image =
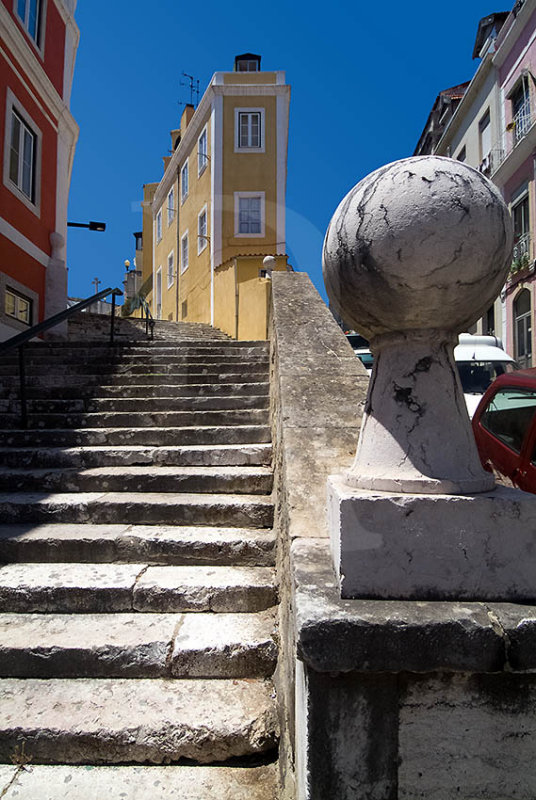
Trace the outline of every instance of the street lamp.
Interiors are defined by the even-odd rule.
[[[86,228],[90,230],[95,231],[104,232],[106,229],[106,222],[99,222],[91,221],[88,223],[66,222],[68,227]]]

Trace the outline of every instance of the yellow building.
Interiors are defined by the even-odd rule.
[[[153,289],[147,295],[153,316],[159,319],[209,323],[240,339],[264,339],[267,335],[270,268],[287,270],[285,235],[285,194],[290,90],[283,72],[260,71],[260,56],[247,54],[236,57],[234,72],[216,72],[197,107],[186,105],[178,129],[172,131],[172,155],[164,158],[164,175],[158,184],[148,184],[144,189],[142,284]],[[273,256],[271,263],[262,265],[265,256]]]

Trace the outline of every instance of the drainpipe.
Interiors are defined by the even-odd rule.
[[[235,290],[235,339],[238,340],[239,313],[239,296],[238,275],[238,271],[237,260],[235,257],[234,262],[234,268]]]

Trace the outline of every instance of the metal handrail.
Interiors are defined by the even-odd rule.
[[[0,344],[0,356],[17,347],[19,351],[19,369],[21,416],[21,428],[27,428],[27,406],[24,349],[25,344],[39,334],[63,322],[78,312],[109,295],[112,294],[111,324],[110,333],[110,345],[114,345],[115,297],[124,295],[121,289],[109,287],[49,318],[14,336]]]

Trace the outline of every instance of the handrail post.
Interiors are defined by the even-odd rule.
[[[115,309],[116,297],[115,292],[112,292],[112,301],[111,316],[110,339],[110,346],[114,345],[114,333],[115,313]]]
[[[18,347],[19,355],[19,369],[20,391],[20,399],[21,415],[20,413],[21,428],[26,429],[27,427],[27,407],[26,386],[25,363],[24,344]]]
[[[145,309],[146,320],[145,329],[146,336],[148,336],[149,330],[149,310],[147,306]]]

